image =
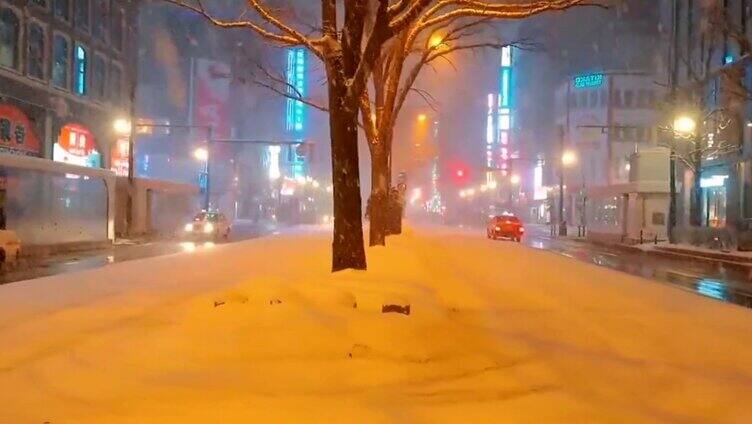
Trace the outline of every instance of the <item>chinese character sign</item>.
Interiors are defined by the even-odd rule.
[[[35,134],[34,129],[30,121],[23,111],[14,106],[4,104],[0,104],[0,149],[7,152],[18,154],[34,156],[41,156],[41,143]]]

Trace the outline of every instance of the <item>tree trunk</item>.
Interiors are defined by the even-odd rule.
[[[345,95],[347,90],[343,78],[334,76],[338,72],[332,72],[328,79],[330,130],[331,134],[334,224],[332,251],[332,272],[348,269],[365,270],[367,265],[365,254],[362,224],[362,211],[359,175],[357,119],[358,107],[357,98]]]
[[[693,159],[693,163],[695,171],[693,177],[693,183],[691,191],[690,206],[690,225],[693,226],[698,227],[702,226],[702,207],[701,168],[701,153],[695,153]]]
[[[371,166],[371,172],[372,176],[371,187],[370,231],[369,238],[370,246],[385,245],[387,229],[389,205],[388,201],[389,181],[389,175],[388,158],[383,145],[381,146],[376,146],[372,149]]]

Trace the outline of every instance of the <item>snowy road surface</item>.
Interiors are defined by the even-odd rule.
[[[538,226],[528,226],[528,233],[524,243],[536,249],[550,250],[571,258],[677,286],[714,299],[752,308],[752,284],[750,268],[745,266],[734,266],[710,262],[661,256],[645,252],[632,251],[570,239],[549,236],[548,227]],[[482,230],[478,230],[477,234],[482,234]]]
[[[0,286],[0,417],[0,423],[91,423],[322,422],[609,422],[620,423],[684,422],[752,423],[752,311],[515,243],[495,243],[465,232],[419,230],[390,240],[389,248],[369,249],[369,271],[329,274],[329,234],[316,232],[252,240],[181,254],[119,263],[93,270]],[[411,315],[381,314],[382,304],[411,304]]]
[[[108,248],[62,254],[35,260],[31,263],[26,263],[17,269],[0,272],[0,284],[4,284],[65,273],[101,267],[109,264],[200,249],[211,246],[216,243],[198,243],[176,240],[157,240],[144,243],[117,243]],[[272,225],[261,225],[248,221],[234,221],[230,242],[245,240],[267,234],[273,230]]]

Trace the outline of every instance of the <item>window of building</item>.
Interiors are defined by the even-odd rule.
[[[0,66],[18,70],[20,66],[20,50],[19,46],[20,36],[20,21],[18,15],[11,9],[3,6],[0,10]]]
[[[621,90],[615,89],[612,92],[612,99],[611,99],[613,108],[614,107],[621,107],[622,105]]]
[[[646,108],[647,106],[647,90],[638,90],[636,100],[636,105],[634,105],[638,108]]]
[[[638,127],[636,128],[635,129],[635,141],[641,143],[647,142],[646,137],[646,129],[642,127]]]
[[[101,100],[106,99],[106,62],[103,56],[95,53],[92,65],[92,93],[94,98]]]
[[[108,0],[93,0],[94,4],[93,15],[93,36],[107,43],[108,34],[107,34],[109,26],[109,4]]]
[[[631,108],[635,106],[634,100],[634,91],[630,90],[625,90],[624,92],[623,105],[625,108]]]
[[[88,32],[90,27],[90,0],[74,0],[74,7],[75,11],[74,14],[75,26],[79,29]]]
[[[89,57],[88,50],[82,44],[76,44],[74,54],[74,92],[79,95],[83,96],[88,94],[88,63]]]
[[[29,3],[35,6],[42,8],[46,10],[49,8],[49,4],[48,0],[29,0]]]
[[[656,95],[655,91],[651,90],[647,90],[646,95],[646,106],[649,108],[655,108],[656,106]]]
[[[54,0],[54,13],[55,17],[64,21],[69,22],[70,20],[70,0]]]
[[[110,72],[110,99],[113,104],[118,105],[122,103],[123,82],[122,81],[122,68],[117,64],[113,63]]]
[[[70,43],[68,39],[61,34],[55,33],[53,40],[53,55],[52,78],[52,82],[55,87],[67,89],[69,88],[70,51]]]
[[[119,51],[123,51],[123,29],[124,21],[123,17],[124,15],[122,9],[118,7],[114,7],[112,11],[112,22],[111,41],[114,48]]]
[[[38,22],[30,22],[27,27],[27,46],[26,69],[28,75],[38,79],[45,79],[45,50],[46,36],[45,29]]]
[[[628,141],[630,142],[635,141],[635,128],[633,127],[624,127],[623,130],[623,141]]]

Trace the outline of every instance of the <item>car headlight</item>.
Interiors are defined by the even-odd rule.
[[[204,231],[205,233],[209,233],[213,231],[214,231],[214,225],[210,223],[208,223],[204,225]]]
[[[501,227],[497,226],[495,228],[496,231],[501,231]]]
[[[193,231],[193,224],[189,224],[191,223],[185,225],[184,230],[188,232]]]

